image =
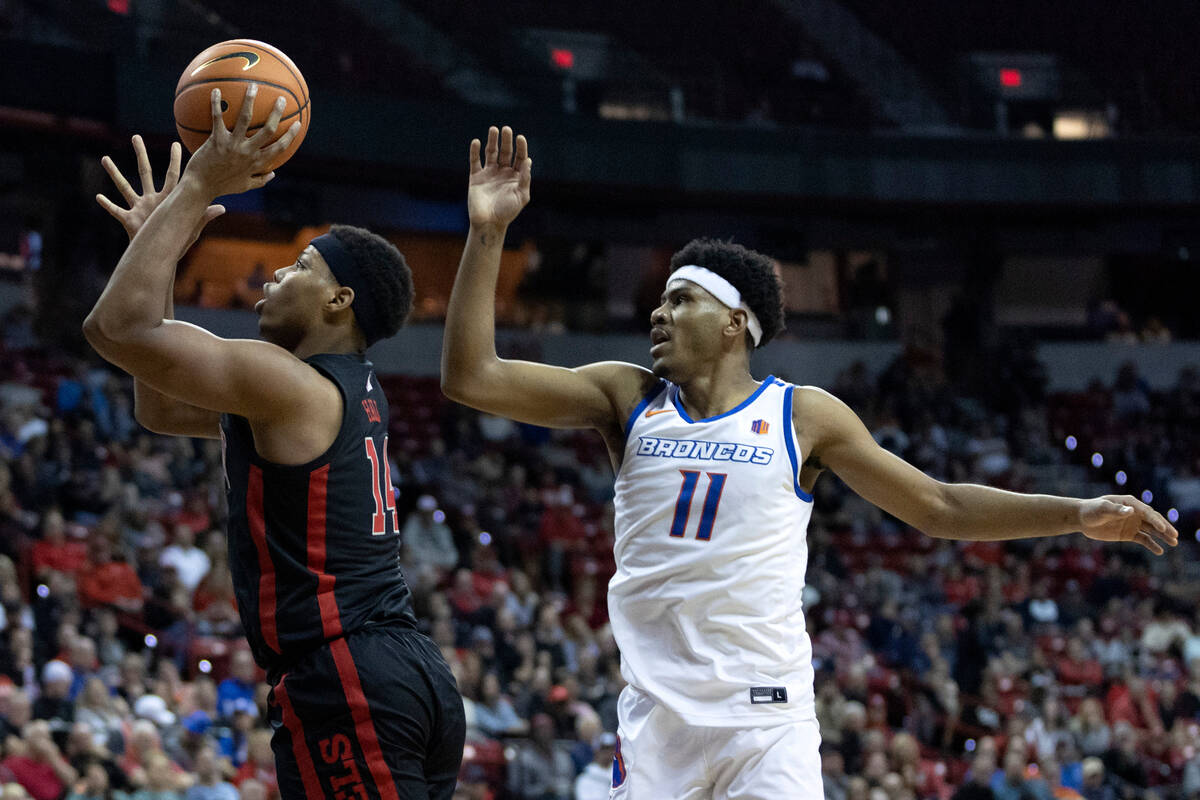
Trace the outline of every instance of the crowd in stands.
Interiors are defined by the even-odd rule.
[[[1180,508],[1184,545],[1159,560],[1132,546],[1100,545],[1077,535],[1009,543],[966,543],[927,538],[861,501],[830,476],[817,481],[805,597],[814,656],[826,797],[830,800],[1200,799],[1200,583],[1194,560],[1195,509],[1185,503],[1200,456],[1194,424],[1200,404],[1200,380],[1186,370],[1173,391],[1152,394],[1130,364],[1114,380],[1080,395],[1044,397],[1035,358],[1016,347],[982,381],[945,379],[939,359],[911,351],[877,376],[855,364],[830,388],[858,411],[879,441],[935,476],[1033,491],[1095,449],[1125,460],[1131,476]],[[220,442],[151,436],[133,420],[131,384],[106,367],[32,349],[0,351],[0,797],[147,800],[277,797],[268,720],[268,688],[241,640],[225,546]],[[588,432],[553,432],[467,411],[442,399],[435,379],[391,377],[392,457],[402,516],[403,560],[422,624],[453,666],[466,706],[469,734],[457,797],[463,800],[588,800],[607,797],[622,682],[604,594],[612,563],[611,472],[601,440]],[[1060,440],[1067,426],[1079,445],[1071,451]]]

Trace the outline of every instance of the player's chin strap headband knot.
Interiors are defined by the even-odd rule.
[[[349,287],[355,292],[351,307],[356,320],[366,339],[368,346],[383,338],[387,335],[383,328],[382,316],[365,276],[354,257],[334,234],[326,233],[313,239],[311,243],[322,256],[334,277],[340,285]]]
[[[671,281],[682,279],[696,284],[710,293],[721,303],[732,309],[742,309],[747,315],[747,329],[751,336],[754,346],[757,347],[762,337],[762,328],[757,316],[742,299],[740,292],[726,279],[703,267],[695,265],[687,265],[679,268],[670,275],[667,281],[668,286]]]

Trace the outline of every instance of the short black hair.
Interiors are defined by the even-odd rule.
[[[361,227],[336,223],[329,231],[353,257],[356,265],[367,281],[378,308],[382,325],[375,338],[367,341],[368,346],[379,340],[394,335],[404,324],[412,309],[414,297],[414,291],[411,271],[402,253],[390,242],[381,236]]]
[[[738,290],[743,300],[755,314],[762,328],[762,335],[758,347],[762,347],[785,328],[785,320],[782,283],[776,273],[774,260],[768,256],[732,242],[708,238],[699,238],[691,241],[671,257],[670,266],[672,271],[686,265],[700,266],[724,278]]]

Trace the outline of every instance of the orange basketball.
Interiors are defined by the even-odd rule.
[[[267,171],[276,169],[293,156],[305,136],[311,120],[311,103],[306,82],[297,67],[282,51],[264,42],[247,39],[235,39],[212,45],[195,57],[184,71],[177,85],[174,103],[174,114],[180,139],[190,152],[195,152],[208,138],[212,129],[211,92],[213,88],[220,88],[224,123],[230,131],[235,125],[246,89],[253,83],[259,85],[249,132],[260,129],[270,114],[277,98],[282,95],[287,102],[275,138],[284,134],[295,120],[300,122],[300,131],[291,144],[270,166]]]

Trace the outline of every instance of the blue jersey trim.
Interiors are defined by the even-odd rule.
[[[645,409],[653,399],[659,395],[666,385],[666,381],[660,380],[655,385],[642,399],[635,408],[628,419],[624,429],[624,437],[627,440],[636,419]]]
[[[785,391],[783,406],[783,431],[786,447],[793,471],[793,487],[797,496],[805,502],[813,502],[813,496],[800,488],[799,483],[800,473],[796,445],[794,441],[794,430],[792,414],[793,391],[796,387],[788,385]]]
[[[767,388],[775,383],[774,376],[768,375],[754,392],[741,403],[729,411],[712,417],[696,420],[690,418],[679,399],[679,392],[677,388],[672,396],[672,401],[681,418],[690,424],[711,422],[739,412],[756,400]]]

